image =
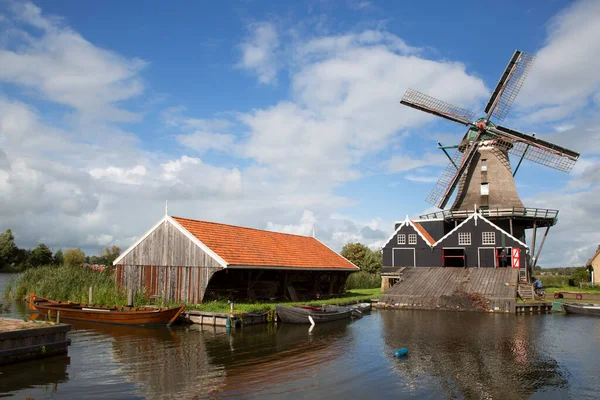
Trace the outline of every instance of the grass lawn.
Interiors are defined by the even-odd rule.
[[[300,302],[258,302],[254,303],[244,302],[234,303],[234,312],[257,312],[274,310],[276,305],[279,304],[290,306],[297,305],[322,305],[326,304],[335,305],[343,305],[378,298],[381,294],[380,288],[375,288],[371,289],[355,289],[347,290],[344,296],[328,299],[316,300]],[[189,304],[187,308],[210,312],[229,312],[231,306],[225,301],[213,301],[200,304]]]
[[[596,294],[600,294],[600,286],[584,286],[581,288],[573,286],[568,286],[551,286],[544,288],[547,294],[552,294],[552,295],[556,292],[562,291],[567,292],[576,292]]]

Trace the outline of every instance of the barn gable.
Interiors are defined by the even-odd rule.
[[[528,246],[481,215],[477,213],[474,213],[458,225],[452,230],[436,242],[432,247],[449,246],[459,246],[459,232],[467,233],[471,231],[471,242],[470,246],[483,246],[483,232],[496,232],[494,245],[501,244],[503,239],[506,240],[507,247],[519,247],[528,248]]]
[[[170,216],[165,215],[161,220],[141,237],[114,261],[113,265],[123,264],[138,265],[168,265],[226,267],[228,263],[183,227]]]
[[[434,243],[434,239],[429,234],[421,225],[410,220],[407,215],[405,220],[398,226],[394,233],[387,241],[383,248],[383,265],[387,267],[392,266],[419,266],[423,263],[429,263],[428,257],[428,253],[431,253],[431,248]]]

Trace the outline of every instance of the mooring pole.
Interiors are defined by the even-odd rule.
[[[88,300],[88,304],[93,304],[93,288],[91,285],[89,288]]]
[[[133,307],[133,303],[134,295],[133,288],[129,288],[128,291],[127,301],[128,303],[128,307]]]
[[[541,243],[536,256],[534,260],[533,269],[536,266],[538,258],[540,254],[546,238],[549,230],[551,226],[547,226]]]

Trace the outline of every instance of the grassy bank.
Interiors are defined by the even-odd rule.
[[[333,305],[341,305],[359,302],[377,298],[382,294],[379,288],[372,288],[370,289],[357,289],[347,290],[344,296],[333,298],[299,302],[258,302],[253,303],[249,302],[244,302],[234,303],[235,312],[257,312],[274,310],[276,305],[279,304],[290,306],[297,305],[313,305],[318,306],[326,304]],[[201,304],[188,305],[189,308],[209,312],[229,312],[231,306],[225,301],[211,301]]]
[[[7,285],[5,289],[4,297],[27,301],[30,293],[56,300],[87,303],[89,287],[93,287],[93,303],[110,306],[115,305],[125,305],[127,301],[125,291],[116,288],[113,270],[100,271],[79,267],[66,267],[47,266],[27,270],[14,277]],[[362,301],[379,297],[380,293],[379,287],[370,289],[349,289],[344,296],[332,299],[317,300],[299,303],[286,302],[281,304],[291,305],[296,304],[311,304],[315,305],[330,304],[342,304]],[[243,312],[265,311],[274,309],[277,302],[261,303],[240,302],[235,304],[236,311]],[[211,301],[201,304],[188,304],[190,308],[213,312],[228,312],[230,307],[227,301]],[[136,294],[134,301],[134,306],[140,306],[149,302],[141,292]],[[175,306],[183,303],[168,303],[167,306]]]

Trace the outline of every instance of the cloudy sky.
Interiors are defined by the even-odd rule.
[[[398,105],[403,92],[410,87],[480,113],[515,48],[538,55],[506,125],[569,147],[583,154],[574,171],[568,175],[525,162],[517,174],[517,188],[527,207],[560,208],[559,224],[552,230],[539,264],[546,266],[568,266],[586,262],[600,242],[600,111],[600,1],[591,1],[485,2],[388,2],[341,0],[294,2],[227,1],[211,4],[204,2],[86,2],[61,0],[32,2],[0,1],[0,230],[11,228],[23,248],[43,242],[55,249],[80,247],[92,254],[113,243],[124,248],[162,217],[167,199],[171,215],[301,234],[313,234],[338,251],[347,241],[361,241],[375,248],[390,236],[395,221],[435,210],[424,200],[447,162],[435,143],[456,144],[465,129]]]

